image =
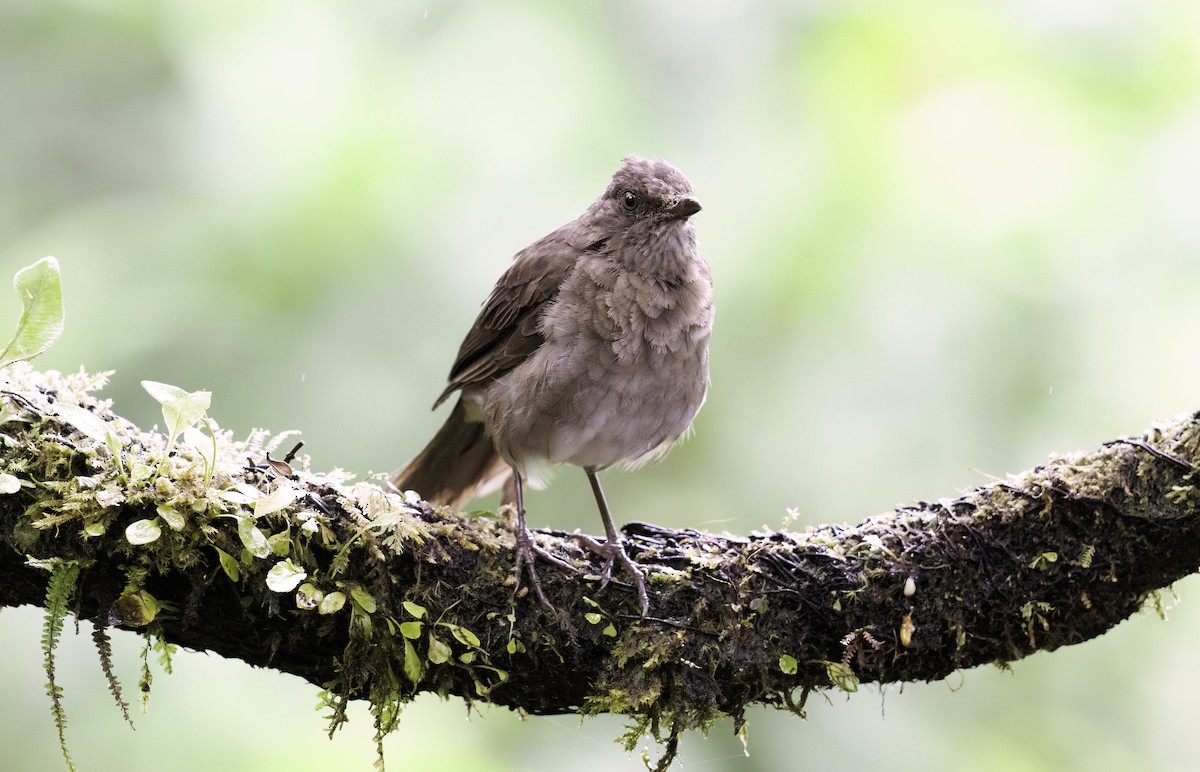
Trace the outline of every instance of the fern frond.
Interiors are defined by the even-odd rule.
[[[347,712],[349,698],[335,688],[334,684],[330,684],[328,688],[322,691],[319,695],[320,699],[316,708],[320,710],[328,708],[331,712],[326,718],[328,722],[327,728],[328,734],[331,739],[340,727],[345,724],[348,719]]]
[[[138,687],[139,691],[138,698],[138,706],[141,713],[146,714],[148,711],[148,704],[153,676],[149,664],[149,654],[151,649],[152,643],[149,636],[146,636],[141,654],[142,664]]]
[[[158,655],[157,660],[159,665],[167,675],[173,674],[173,655],[177,652],[178,647],[167,642],[163,636],[161,628],[157,623],[152,623],[146,637],[152,642],[152,648]]]
[[[55,652],[62,632],[64,620],[68,612],[69,605],[74,595],[79,572],[79,565],[76,561],[52,560],[47,563],[51,573],[47,585],[45,605],[46,614],[41,642],[44,659],[44,668],[48,679],[46,691],[51,700],[51,710],[64,760],[68,768],[74,772],[75,768],[65,741],[66,716],[62,701],[63,691],[55,682]]]
[[[384,721],[380,714],[374,711],[374,739],[376,746],[376,758],[372,766],[376,772],[386,772],[383,739],[386,735],[383,725]]]
[[[106,628],[101,622],[97,622],[92,633],[92,638],[97,650],[100,663],[111,693],[126,722],[133,728],[135,728],[130,716],[129,705],[123,698],[122,688],[113,670],[111,641]]]

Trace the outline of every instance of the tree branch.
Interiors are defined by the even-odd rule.
[[[263,434],[239,443],[218,429],[215,460],[194,435],[168,451],[167,437],[139,431],[89,394],[103,379],[16,369],[3,399],[0,470],[18,479],[21,489],[0,496],[0,604],[43,603],[48,574],[26,559],[76,561],[81,569],[73,611],[81,618],[150,632],[171,642],[300,676],[330,690],[335,706],[350,698],[368,697],[384,730],[394,718],[389,709],[429,689],[537,713],[618,711],[635,717],[630,739],[645,731],[672,736],[759,703],[800,710],[810,691],[863,683],[930,680],[983,663],[1000,663],[1096,637],[1139,609],[1150,594],[1195,571],[1200,562],[1196,472],[1200,457],[1200,413],[1175,418],[1134,439],[1115,440],[1090,453],[1056,456],[1044,465],[950,499],[919,503],[854,524],[735,536],[630,524],[625,530],[635,558],[650,571],[651,615],[639,619],[635,593],[616,582],[601,590],[594,557],[561,531],[538,531],[542,546],[580,568],[581,576],[548,563],[539,566],[545,591],[562,614],[554,620],[512,583],[512,538],[505,523],[448,512],[370,484],[265,463],[270,446]],[[132,544],[126,528],[143,520],[159,527],[158,539]]]

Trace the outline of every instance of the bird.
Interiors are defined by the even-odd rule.
[[[519,588],[523,566],[542,605],[552,611],[536,570],[535,555],[574,569],[535,544],[526,524],[524,487],[544,487],[555,467],[565,464],[582,468],[588,478],[605,529],[604,542],[575,533],[581,544],[605,558],[600,587],[608,585],[616,562],[633,580],[643,618],[650,608],[644,572],[626,553],[596,474],[621,463],[629,470],[662,456],[687,435],[709,387],[709,346],[714,314],[711,270],[700,254],[692,218],[702,208],[687,177],[668,161],[629,155],[614,174],[603,193],[578,217],[518,252],[496,284],[462,342],[434,410],[458,391],[460,395],[448,418],[426,447],[392,477],[398,490],[413,490],[430,502],[452,507],[504,487],[504,503],[515,503],[516,581]]]

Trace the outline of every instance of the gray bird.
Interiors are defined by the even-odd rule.
[[[462,344],[435,408],[457,390],[462,393],[450,416],[425,449],[395,475],[393,482],[400,490],[414,490],[432,502],[454,506],[503,486],[516,506],[517,582],[523,565],[542,604],[551,609],[537,575],[533,553],[562,564],[535,544],[525,524],[523,485],[542,487],[552,466],[564,463],[582,467],[590,481],[605,529],[605,542],[577,536],[581,544],[605,557],[602,586],[610,580],[615,560],[635,581],[643,616],[649,611],[643,571],[626,555],[595,473],[624,461],[628,469],[664,455],[685,435],[705,398],[708,382],[708,347],[714,315],[710,269],[699,254],[691,216],[701,210],[687,178],[668,162],[628,156],[604,193],[582,215],[521,251],[499,280]]]

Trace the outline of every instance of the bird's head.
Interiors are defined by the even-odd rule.
[[[645,221],[656,223],[676,221],[682,222],[701,210],[701,205],[694,196],[691,184],[685,175],[671,164],[660,159],[647,159],[631,155],[624,159],[622,167],[615,173],[609,186],[601,200],[605,212],[626,223]]]

